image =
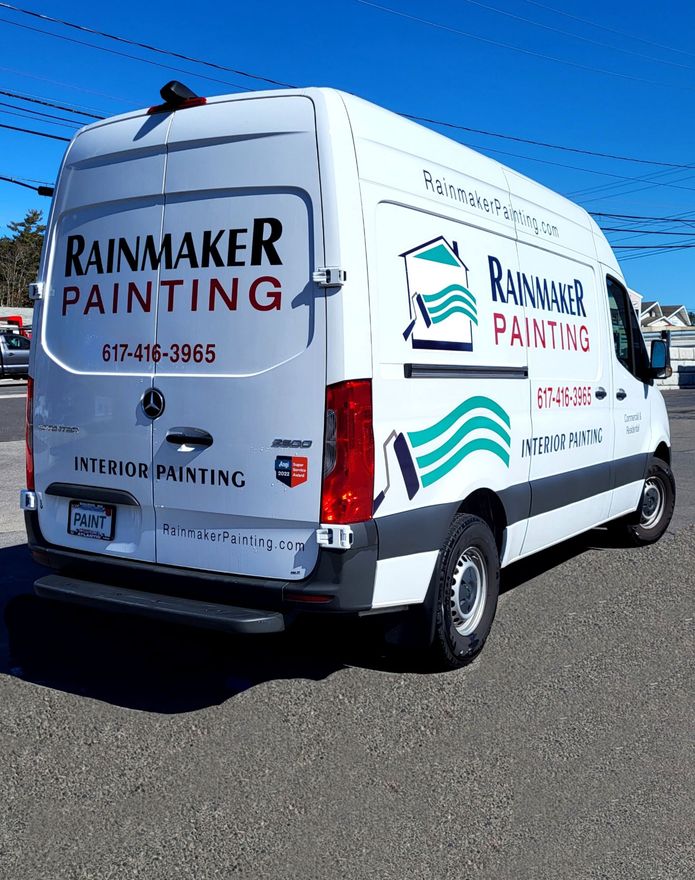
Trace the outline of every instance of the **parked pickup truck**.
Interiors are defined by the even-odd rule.
[[[0,378],[22,379],[28,377],[28,371],[30,348],[30,340],[17,332],[0,333]]]

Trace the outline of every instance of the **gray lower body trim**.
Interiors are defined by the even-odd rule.
[[[512,525],[525,519],[555,510],[613,489],[644,479],[650,458],[647,452],[590,466],[505,488],[498,493],[504,507],[508,525]],[[441,549],[453,518],[462,503],[454,502],[409,510],[409,511],[375,518],[379,537],[379,560]]]
[[[609,461],[536,480],[501,491],[500,496],[507,514],[508,525],[529,517],[540,515],[583,500],[644,478],[650,457],[646,452],[614,461]],[[523,511],[528,500],[528,507]]]
[[[375,518],[379,539],[379,560],[381,560],[430,551],[441,548],[452,521],[460,505],[459,501],[450,503],[418,508],[404,512]]]

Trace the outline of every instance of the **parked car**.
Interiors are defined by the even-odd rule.
[[[29,356],[31,343],[27,337],[17,332],[0,333],[0,378],[24,379],[28,377]]]

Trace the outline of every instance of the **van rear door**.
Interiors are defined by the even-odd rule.
[[[42,271],[44,287],[40,326],[34,328],[33,343],[38,348],[34,371],[34,459],[40,530],[49,543],[89,552],[153,562],[155,554],[152,484],[152,422],[143,414],[141,399],[152,383],[153,363],[141,354],[155,343],[158,272],[147,255],[159,253],[164,201],[163,190],[169,117],[153,118],[141,113],[91,127],[78,135],[66,154],[54,203]]]
[[[326,351],[325,300],[312,280],[312,271],[322,264],[323,238],[314,105],[309,98],[299,95],[221,101],[175,113],[169,137],[162,244],[165,248],[157,317],[154,386],[161,394],[164,411],[153,420],[153,469],[157,562],[169,565],[262,577],[299,579],[309,574],[317,559],[315,531],[319,521],[324,424]]]

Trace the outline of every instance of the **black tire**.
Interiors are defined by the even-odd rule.
[[[619,532],[632,546],[641,546],[651,544],[659,540],[669,526],[674,511],[676,492],[674,476],[669,465],[663,460],[653,457],[650,462],[645,478],[645,483],[637,511],[627,519],[617,522],[612,530]]]
[[[470,663],[482,649],[492,626],[498,601],[500,576],[499,552],[493,535],[487,524],[476,516],[463,514],[455,517],[446,541],[440,553],[433,583],[435,592],[432,610],[434,617],[434,636],[429,651],[429,659],[435,668],[441,670],[457,669]]]

